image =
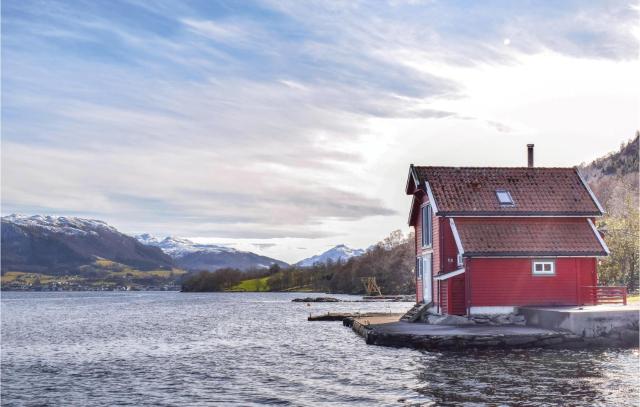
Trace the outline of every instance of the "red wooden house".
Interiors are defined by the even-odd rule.
[[[413,196],[409,220],[415,231],[417,302],[430,304],[433,312],[457,315],[503,313],[513,312],[517,306],[534,305],[555,306],[589,303],[581,288],[597,286],[597,257],[608,255],[608,249],[594,225],[595,218],[603,215],[603,208],[575,168],[533,168],[533,146],[529,145],[529,167],[510,168],[410,166],[406,193]]]

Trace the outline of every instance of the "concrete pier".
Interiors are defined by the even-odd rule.
[[[433,325],[422,323],[413,323],[401,321],[392,321],[388,318],[348,318],[343,321],[344,326],[349,326],[358,334],[364,338],[367,344],[432,350],[441,349],[499,348],[549,347],[567,343],[579,341],[580,337],[561,331],[541,328],[522,326]]]
[[[570,307],[519,307],[519,313],[525,317],[526,325],[552,329],[564,330],[586,338],[607,338],[613,336],[623,336],[631,340],[635,337],[636,344],[638,343],[639,329],[640,304],[630,305],[605,305]]]
[[[563,310],[555,308],[529,308],[522,311],[527,320],[527,326],[513,325],[438,325],[400,321],[398,317],[389,315],[379,315],[348,317],[343,319],[343,323],[365,339],[367,344],[432,350],[439,349],[498,348],[531,348],[535,347],[548,348],[621,347],[638,347],[638,308],[630,308],[610,310],[606,308],[587,310],[583,309]]]

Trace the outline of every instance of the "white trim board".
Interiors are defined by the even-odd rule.
[[[437,215],[438,210],[437,205],[432,192],[430,185],[428,181],[425,181],[425,186],[428,197],[432,207],[433,213],[433,214]]]
[[[516,310],[516,306],[472,306],[469,310],[470,315],[471,314],[506,314],[514,312]]]
[[[447,214],[442,216],[448,217],[463,218],[590,218],[594,217],[598,218],[603,216],[601,215],[547,215],[543,214],[537,215],[519,215],[511,213],[503,215],[481,215],[459,214]]]
[[[588,222],[598,240],[600,244],[608,255],[610,254],[610,251],[608,247],[595,226],[591,219],[587,219]]]
[[[453,218],[449,218],[449,221],[457,248],[460,255],[464,255],[464,250],[462,244],[455,222]]]
[[[550,258],[598,258],[605,257],[607,256],[595,255],[562,255],[544,256],[540,255],[530,256],[532,255],[526,256],[525,255],[519,256],[505,256],[474,255],[466,258],[473,259],[485,258],[498,259],[517,258],[536,259],[541,258],[539,259]]]
[[[461,269],[435,276],[434,279],[437,281],[441,281],[446,280],[448,279],[464,273],[466,269],[462,268]]]

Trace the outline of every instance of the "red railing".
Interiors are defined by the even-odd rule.
[[[620,304],[627,305],[627,291],[626,287],[618,286],[582,286],[581,300],[582,304]]]

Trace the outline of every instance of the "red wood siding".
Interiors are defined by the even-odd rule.
[[[415,233],[415,249],[416,257],[421,256],[422,254],[433,250],[432,265],[432,273],[436,274],[436,266],[440,260],[440,257],[438,249],[440,240],[439,235],[438,218],[433,213],[432,222],[433,227],[432,236],[432,249],[422,249],[422,214],[421,205],[429,202],[427,194],[422,194],[416,198],[417,202],[415,220],[413,225]],[[423,302],[424,300],[422,280],[417,277],[418,273],[416,268],[416,298],[417,302]],[[435,303],[437,300],[438,294],[436,289],[435,281],[432,281],[432,297]]]
[[[416,212],[415,218],[414,229],[414,234],[415,242],[414,242],[416,258],[421,254],[422,250],[421,246],[422,238],[422,212],[420,207],[423,202],[427,202],[428,198],[425,196],[416,196],[416,208],[414,208]],[[424,301],[422,280],[419,277],[417,259],[416,262],[416,301],[420,303]]]
[[[441,243],[440,232],[440,224],[441,218],[436,216],[435,215],[435,211],[432,211],[433,214],[432,219],[432,224],[433,228],[432,235],[433,236],[432,243],[432,248],[433,252],[432,257],[432,278],[433,296],[433,300],[434,304],[440,304],[440,297],[439,293],[437,289],[437,281],[433,280],[433,276],[437,275],[440,269],[440,263],[441,259],[440,250]]]
[[[442,240],[443,242],[442,247],[443,269],[442,267],[443,272],[447,272],[454,271],[458,269],[457,262],[457,256],[458,252],[457,248],[451,227],[449,222],[449,218],[442,218]]]
[[[467,261],[467,278],[470,278],[470,306],[505,306],[528,305],[578,305],[579,287],[596,283],[596,258],[556,258],[556,274],[552,276],[533,276],[531,269],[531,258],[475,258]]]
[[[439,297],[441,301],[440,304],[440,313],[445,314],[449,313],[449,288],[448,286],[449,280],[445,280],[443,281],[439,281]]]
[[[466,315],[465,298],[465,279],[464,274],[454,277],[449,280],[449,305],[448,309],[450,314],[457,315]]]
[[[422,200],[419,200],[419,204],[417,206],[417,214],[415,217],[414,229],[415,233],[414,232],[415,242],[415,250],[416,256],[419,256],[421,252],[422,225],[422,215],[420,207]],[[424,198],[426,200],[428,199]]]

